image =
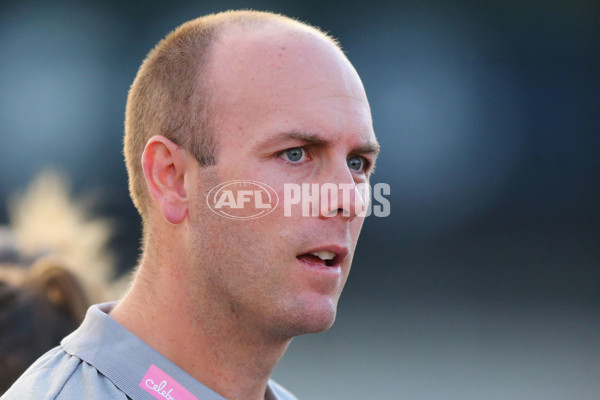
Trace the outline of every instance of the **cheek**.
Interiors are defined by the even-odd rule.
[[[221,267],[232,271],[245,281],[244,284],[251,285],[258,284],[267,277],[276,274],[278,261],[281,257],[282,238],[276,234],[270,224],[256,223],[257,220],[251,221],[227,220],[223,224],[219,235],[221,239],[219,246],[214,253],[216,257],[216,261]]]
[[[357,240],[362,228],[365,219],[362,217],[358,217],[356,218],[350,222],[349,227],[350,225],[350,230],[353,240],[355,241]]]

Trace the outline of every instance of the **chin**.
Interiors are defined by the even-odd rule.
[[[328,330],[334,323],[336,316],[337,302],[330,302],[327,304],[313,304],[308,307],[294,307],[294,310],[287,314],[284,325],[282,326],[285,336],[292,337],[312,333],[319,333]]]
[[[334,314],[331,318],[325,321],[320,321],[316,323],[309,327],[309,329],[304,333],[319,333],[324,332],[328,330],[333,326],[335,320],[335,316]]]

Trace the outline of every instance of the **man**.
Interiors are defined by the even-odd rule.
[[[290,393],[268,378],[294,336],[329,329],[335,318],[337,301],[347,277],[363,218],[357,214],[364,204],[356,185],[368,182],[379,149],[373,132],[369,106],[359,77],[334,40],[314,28],[275,14],[239,10],[208,16],[184,24],[160,42],[143,63],[129,93],[126,116],[125,153],[132,197],[144,221],[143,252],[132,288],[119,303],[92,307],[81,327],[31,368],[5,396],[11,399],[129,398],[134,399],[294,399]],[[281,207],[260,218],[226,218],[207,207],[207,195],[219,184],[239,180],[254,181],[270,187],[283,199],[286,184],[335,184],[341,188],[338,196],[328,196],[323,207],[308,215],[298,206],[287,217]]]

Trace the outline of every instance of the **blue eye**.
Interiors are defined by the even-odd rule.
[[[301,160],[304,156],[304,152],[305,153],[303,149],[299,147],[295,148],[292,148],[285,151],[284,153],[289,161],[293,162],[297,162]]]
[[[356,156],[352,156],[347,160],[347,164],[350,169],[354,170],[359,171],[363,170],[365,162],[364,161],[362,157]]]

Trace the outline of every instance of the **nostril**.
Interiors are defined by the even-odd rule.
[[[325,214],[326,217],[334,217],[339,215],[344,216],[349,216],[350,213],[346,209],[342,207],[343,208],[334,209],[330,211]]]

